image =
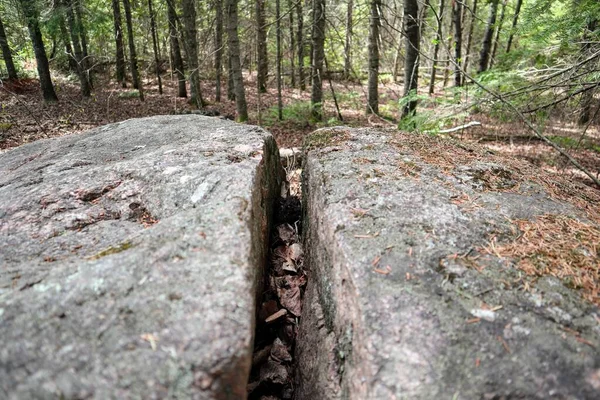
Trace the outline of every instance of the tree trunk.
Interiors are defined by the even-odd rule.
[[[298,56],[298,75],[300,84],[300,88],[303,92],[306,88],[305,74],[304,63],[304,51],[305,47],[303,31],[303,21],[304,17],[303,12],[302,0],[299,0],[296,5],[297,17],[298,22],[297,31],[297,41],[296,39],[298,50],[297,48]]]
[[[138,65],[133,32],[132,16],[130,4],[129,0],[123,0],[124,9],[126,18],[126,22],[128,33],[128,40],[130,56],[130,62],[132,78],[132,83],[133,87],[139,91],[139,96],[141,101],[144,101],[144,97],[143,90],[138,70]]]
[[[348,0],[346,22],[346,31],[344,53],[345,51],[344,66],[344,79],[349,79],[351,74],[352,66],[352,60],[351,53],[352,47],[353,25],[353,0]]]
[[[315,70],[314,63],[314,43],[313,39],[315,35],[315,31],[316,27],[314,22],[315,20],[314,11],[316,7],[315,3],[321,0],[310,0],[312,9],[313,13],[311,26],[311,38],[309,48],[309,75],[308,79],[310,84],[312,85],[313,79],[313,75]],[[307,0],[307,4],[308,2],[309,0]]]
[[[159,57],[160,59],[158,44],[158,39],[156,30],[156,26],[155,17],[152,4],[152,0],[148,0],[148,6],[150,17],[151,28],[151,32],[153,44],[153,49],[155,61],[155,72],[157,77],[159,88],[159,94],[163,94],[162,82],[160,74],[160,62]]]
[[[199,77],[198,45],[197,36],[196,13],[195,2],[194,0],[182,0],[183,14],[183,22],[185,27],[184,42],[187,56],[191,96],[190,103],[199,108],[203,107],[204,104],[201,92]]]
[[[325,10],[326,4],[325,0],[313,0],[313,26],[312,43],[313,51],[312,80],[312,91],[311,95],[312,115],[315,120],[321,121],[323,117],[323,108],[322,104],[323,100],[322,82],[323,74],[325,31],[325,23],[326,17]]]
[[[290,75],[291,81],[290,83],[292,88],[296,88],[296,80],[295,61],[296,53],[295,48],[294,25],[294,10],[292,2],[294,0],[288,0],[287,5],[288,5],[289,21],[290,50],[291,55],[290,60]]]
[[[228,81],[227,94],[228,100],[235,100],[235,88],[233,74],[231,59],[231,50],[229,46],[228,47],[228,54],[227,58],[228,66]]]
[[[126,72],[123,38],[122,23],[120,5],[120,0],[112,0],[113,16],[114,25],[114,29],[116,48],[116,76],[117,80],[122,86],[124,89],[126,86]]]
[[[266,0],[255,0],[256,12],[257,36],[257,65],[257,90],[262,93],[267,93],[268,62],[267,49],[267,36],[265,18],[265,6]]]
[[[238,0],[226,0],[227,17],[228,43],[230,50],[230,54],[231,70],[234,88],[236,105],[237,117],[237,122],[245,122],[248,118],[247,107],[240,58],[240,52],[238,32]]]
[[[405,69],[404,76],[404,97],[413,96],[416,94],[418,83],[419,55],[420,45],[420,33],[418,17],[419,10],[417,0],[404,0],[404,20],[406,43]],[[403,108],[402,114],[402,118],[410,116],[414,114],[416,109],[417,103],[416,99],[410,99]]]
[[[366,110],[366,114],[378,114],[378,83],[379,61],[379,34],[380,20],[381,0],[370,0],[370,18],[368,46],[369,59],[368,82],[368,102]]]
[[[75,16],[73,0],[67,0],[66,10],[69,28],[71,39],[75,55],[75,59],[77,64],[77,72],[79,77],[82,96],[86,97],[90,97],[91,93],[89,82],[85,68],[83,52],[81,46],[80,40],[81,36],[79,32],[77,21]]]
[[[221,87],[222,69],[223,47],[223,0],[216,0],[215,5],[216,20],[215,23],[215,58],[214,62],[215,72],[215,102],[221,102]]]
[[[65,51],[68,57],[69,69],[71,71],[77,73],[77,63],[71,43],[70,36],[67,29],[65,21],[64,16],[61,9],[60,16],[58,22],[61,38],[63,42],[65,47]]]
[[[522,4],[522,0],[517,0],[515,11],[513,18],[512,26],[507,45],[506,52],[507,53],[509,53],[511,48],[516,28],[520,11]]]
[[[398,40],[396,51],[394,56],[393,73],[393,82],[397,82],[397,78],[399,74],[400,65],[402,60],[402,47],[404,40],[404,38],[401,34]],[[399,32],[402,32],[404,28],[404,20],[402,16],[400,16],[400,23]],[[395,7],[394,11],[395,15],[402,15],[398,7],[395,2]],[[395,20],[394,25],[395,27]]]
[[[51,78],[48,59],[46,54],[42,36],[39,24],[39,13],[35,6],[35,2],[28,0],[19,0],[23,13],[27,21],[27,24],[35,55],[37,64],[37,69],[44,100],[47,102],[55,102],[59,100],[55,92]]]
[[[12,54],[8,42],[2,21],[0,18],[0,45],[7,70],[9,80],[14,80],[18,79],[16,69],[12,58]]]
[[[281,33],[280,10],[280,0],[275,0],[276,12],[276,73],[277,89],[278,111],[278,119],[281,121],[283,118],[282,91],[281,70],[282,57],[281,46]]]
[[[83,21],[83,17],[82,0],[75,0],[74,9],[76,20],[76,24],[81,43],[82,49],[82,63],[85,73],[86,78],[90,87],[93,88],[92,69],[92,64],[89,56],[87,42],[87,32]]]
[[[178,97],[184,98],[187,97],[187,92],[185,76],[185,71],[179,41],[179,35],[176,10],[173,1],[175,0],[167,0],[167,6],[169,29],[170,44],[172,57],[173,60],[172,67],[175,71],[178,81]]]
[[[479,73],[485,72],[488,68],[491,49],[492,42],[496,20],[497,11],[498,5],[498,0],[491,0],[490,5],[490,13],[485,32],[482,47],[480,54],[480,58],[478,72]]]
[[[490,61],[490,68],[494,65],[495,61],[496,54],[499,42],[501,32],[503,23],[504,22],[507,0],[504,0],[502,6],[500,17],[497,25],[495,38],[493,42],[493,46]]]
[[[434,51],[432,65],[429,88],[429,93],[431,96],[434,92],[434,89],[436,77],[436,72],[437,60],[439,52],[440,44],[443,39],[442,34],[443,19],[444,7],[444,0],[440,0],[440,5],[438,15],[436,38],[434,47]]]
[[[448,61],[446,61],[445,66],[444,74],[443,87],[446,88],[448,84],[451,67],[450,58],[450,50],[452,47],[453,34],[452,34],[454,27],[454,19],[452,13],[452,7],[450,7],[449,24],[448,28],[447,43],[446,48],[448,49],[447,56]]]
[[[455,40],[454,48],[455,52],[454,56],[455,60],[455,86],[459,87],[462,86],[461,62],[462,60],[462,16],[462,0],[454,0],[453,8],[454,26],[454,42]]]
[[[477,14],[476,16],[478,0],[474,0],[473,2],[471,19],[470,20],[469,32],[468,32],[464,66],[463,68],[466,73],[468,73],[468,67],[471,56],[470,57],[470,52],[472,41],[474,27],[477,20]]]
[[[589,89],[582,93],[581,105],[581,109],[579,114],[578,123],[579,125],[583,125],[587,124],[590,120],[591,116],[591,110],[595,92],[597,91],[597,84],[593,83],[594,87]],[[583,36],[581,51],[584,57],[590,56],[591,43],[590,34],[593,34],[596,29],[597,25],[597,20],[591,20],[587,25],[586,29]]]

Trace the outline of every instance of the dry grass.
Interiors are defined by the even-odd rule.
[[[424,161],[439,168],[446,174],[451,174],[458,165],[472,165],[477,162],[494,163],[500,168],[489,170],[477,177],[485,191],[499,191],[527,194],[526,182],[533,182],[543,188],[549,195],[557,200],[570,203],[585,214],[588,219],[587,223],[568,216],[546,215],[540,216],[532,220],[514,220],[514,240],[508,243],[497,243],[494,237],[485,251],[498,257],[514,259],[517,267],[529,277],[554,276],[562,280],[567,286],[579,289],[586,300],[600,306],[600,191],[577,181],[573,181],[569,176],[552,173],[521,159],[497,153],[478,145],[468,144],[447,139],[412,134],[398,133],[392,142],[397,147],[414,151]],[[453,203],[469,208],[476,207],[475,200],[464,193],[453,199]]]
[[[562,280],[566,285],[574,288],[581,289],[583,298],[600,306],[600,230],[597,226],[579,221],[570,217],[553,215],[544,215],[532,220],[521,220],[513,221],[518,228],[519,232],[518,238],[510,243],[495,246],[496,253],[501,256],[516,259],[516,266],[529,276],[554,276]]]
[[[543,169],[525,160],[501,154],[476,144],[467,144],[456,140],[419,134],[411,134],[400,132],[395,134],[390,143],[403,151],[407,149],[414,151],[423,161],[440,168],[445,174],[451,174],[458,165],[472,165],[477,162],[497,164],[503,168],[493,169],[478,177],[486,190],[501,191],[523,193],[522,185],[528,182],[532,182],[541,186],[554,199],[567,202],[582,210],[590,220],[600,223],[600,191],[581,182],[575,181],[564,175],[559,175]]]

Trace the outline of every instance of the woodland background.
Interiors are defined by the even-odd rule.
[[[0,150],[38,139],[82,131],[98,125],[146,115],[194,112],[222,116],[265,126],[275,134],[281,146],[300,145],[304,134],[318,127],[332,125],[395,127],[420,134],[451,136],[459,140],[482,142],[494,152],[515,154],[553,172],[565,174],[594,187],[600,173],[599,93],[600,77],[600,1],[591,0],[159,0],[0,0],[0,44],[2,48],[0,99]]]

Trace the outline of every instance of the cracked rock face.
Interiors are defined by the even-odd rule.
[[[310,273],[297,346],[297,399],[551,399],[600,399],[600,314],[596,307],[583,301],[580,295],[554,278],[542,277],[525,290],[518,270],[506,259],[501,259],[492,252],[480,253],[492,236],[510,237],[512,219],[526,219],[545,214],[582,216],[573,206],[553,200],[539,186],[522,184],[517,188],[511,177],[510,167],[479,163],[443,169],[426,161],[416,149],[403,146],[399,133],[360,129],[340,128],[317,131],[307,140],[303,176],[305,263]]]
[[[74,399],[89,398],[152,399],[175,398],[214,399],[245,398],[247,377],[250,370],[256,298],[262,278],[273,199],[279,195],[281,180],[279,155],[273,137],[259,128],[195,115],[144,118],[105,126],[80,135],[36,142],[0,154],[0,399]]]

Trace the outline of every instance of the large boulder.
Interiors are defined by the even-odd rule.
[[[520,234],[513,221],[552,221],[551,217],[564,218],[589,230],[565,230],[574,237],[598,231],[597,215],[597,195],[582,193],[572,204],[559,200],[564,182],[553,183],[536,169],[518,161],[506,166],[501,158],[481,148],[424,136],[364,129],[337,128],[319,130],[306,139],[303,177],[305,213],[303,227],[310,278],[304,305],[296,356],[299,361],[297,399],[600,399],[600,314],[595,306],[581,297],[598,300],[597,293],[572,290],[552,274],[551,265],[536,276],[526,275],[511,258],[500,252]],[[588,265],[598,267],[597,244],[582,242],[572,256],[586,258]],[[589,206],[589,214],[575,205]]]
[[[199,116],[170,116],[131,120],[95,129],[85,134],[35,142],[0,154],[0,398],[7,399],[241,399],[246,397],[246,383],[251,364],[256,298],[261,286],[273,200],[279,193],[282,175],[278,152],[273,137],[260,128]]]

